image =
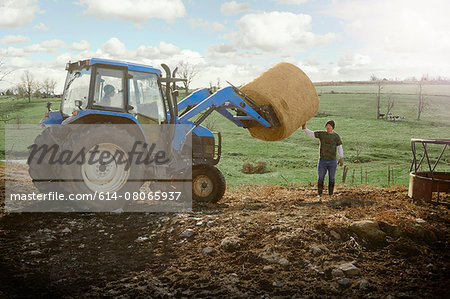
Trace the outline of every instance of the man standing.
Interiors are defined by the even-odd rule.
[[[321,196],[323,191],[324,183],[324,178],[328,170],[329,185],[328,186],[329,195],[333,194],[335,182],[335,175],[337,166],[336,155],[337,151],[339,155],[339,165],[342,166],[343,164],[343,153],[342,142],[339,135],[333,131],[335,127],[335,123],[333,120],[329,120],[325,125],[326,131],[312,131],[306,128],[306,124],[302,126],[302,128],[308,136],[315,138],[319,138],[320,142],[320,157],[318,165],[318,195]]]

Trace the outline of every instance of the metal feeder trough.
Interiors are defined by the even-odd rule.
[[[439,201],[439,193],[443,192],[448,193],[450,192],[450,172],[439,172],[435,171],[436,167],[441,159],[448,145],[450,145],[450,139],[411,139],[411,146],[413,155],[413,159],[410,170],[409,192],[408,196],[416,200],[421,200],[432,201],[432,192],[437,192]],[[431,164],[427,149],[427,144],[434,144],[441,145],[444,147],[433,166]],[[423,154],[419,162],[417,158],[416,143],[422,144],[423,150]],[[425,159],[428,165],[428,171],[418,171]]]

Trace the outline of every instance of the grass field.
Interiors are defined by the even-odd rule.
[[[318,86],[317,90],[320,95],[320,107],[317,115],[308,122],[307,126],[312,130],[323,130],[327,119],[334,119],[336,123],[336,131],[343,140],[345,162],[348,168],[346,183],[351,183],[354,171],[354,184],[360,184],[362,171],[362,182],[366,184],[366,171],[368,184],[388,185],[388,166],[393,167],[395,184],[408,186],[409,180],[409,170],[412,159],[410,140],[414,138],[450,138],[450,86],[428,86],[424,88],[429,106],[423,115],[421,121],[417,121],[415,86],[403,85],[384,86],[384,90],[394,91],[389,95],[396,101],[391,113],[405,117],[399,121],[376,120],[376,85],[350,85],[348,86]],[[207,124],[214,129],[222,131],[223,140],[223,154],[219,167],[224,173],[229,185],[236,186],[242,184],[275,184],[308,183],[317,181],[318,140],[308,137],[301,129],[285,140],[278,142],[265,142],[251,138],[247,130],[236,127],[221,116],[216,116],[215,120]],[[245,174],[240,171],[246,162],[256,163],[259,161],[266,162],[270,172],[259,174]],[[450,171],[450,151],[447,151],[437,169]],[[383,94],[381,102],[381,113],[385,112],[387,101],[387,95]],[[442,147],[432,147],[432,156],[436,159]],[[336,181],[341,182],[343,169],[338,167]],[[430,96],[435,94],[441,94],[441,96]]]
[[[17,99],[13,97],[0,97],[0,119],[9,121],[0,121],[0,160],[5,158],[4,140],[5,136],[5,124],[12,125],[19,124],[38,124],[44,117],[45,112],[47,111],[46,104],[48,101],[53,102],[52,109],[59,109],[61,99],[57,98],[45,99],[37,98],[32,98],[30,103],[28,103],[28,99]]]
[[[320,96],[319,113],[308,122],[308,127],[312,130],[322,130],[328,118],[336,121],[336,131],[343,140],[345,163],[349,169],[346,184],[355,184],[366,183],[366,171],[368,184],[387,185],[389,166],[394,169],[395,184],[408,186],[409,178],[409,170],[412,159],[410,138],[450,138],[450,85],[424,85],[428,109],[423,113],[421,121],[417,121],[417,86],[409,84],[384,85],[382,90],[381,113],[385,113],[388,96],[396,102],[391,113],[405,118],[398,121],[376,120],[376,98],[377,86],[372,84],[316,86],[317,91]],[[214,114],[203,123],[213,130],[222,132],[222,159],[218,166],[225,175],[228,185],[235,186],[243,184],[306,184],[315,182],[317,178],[318,140],[308,137],[301,129],[285,140],[277,142],[265,142],[252,138],[246,129],[239,128],[218,114]],[[8,115],[12,118],[7,124],[16,124],[18,115],[21,124],[35,124],[41,120],[46,110],[45,104],[49,99],[32,99],[31,105],[24,99],[10,99],[2,98],[0,102],[0,115]],[[255,164],[260,161],[266,162],[268,172],[260,174],[245,174],[241,172],[243,165],[248,162]],[[437,169],[450,171],[450,152],[448,149]],[[0,140],[1,148],[0,159],[4,159],[4,123],[0,122]],[[443,147],[431,147],[431,157],[436,158]],[[343,168],[337,168],[336,181],[341,182]],[[59,99],[51,99],[55,110],[59,105]]]

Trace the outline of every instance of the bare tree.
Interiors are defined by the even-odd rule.
[[[15,70],[7,70],[6,65],[5,59],[6,60],[5,56],[4,56],[0,58],[0,82],[4,80],[3,79],[14,71]]]
[[[218,77],[217,80],[217,89],[220,89],[221,87],[220,77]]]
[[[389,114],[394,106],[395,101],[394,100],[391,96],[388,96],[387,106],[386,117]]]
[[[186,81],[182,81],[187,94],[189,91],[189,86],[192,81],[198,73],[197,67],[187,62],[181,61],[177,64],[178,69],[177,73],[180,78],[185,79],[186,79]]]
[[[418,80],[418,105],[417,103],[418,110],[417,121],[420,121],[420,118],[423,112],[426,108],[427,107],[427,103],[425,98],[423,94],[423,86],[425,82],[426,79],[423,77],[422,78],[419,82]]]
[[[378,89],[377,98],[377,119],[380,119],[380,107],[381,95],[381,91],[383,87],[382,85],[382,81],[381,79],[377,79],[377,85]]]
[[[57,82],[55,79],[46,78],[42,83],[42,87],[44,94],[44,96],[48,98],[49,97],[52,95],[54,95],[54,92]]]
[[[214,84],[212,82],[208,83],[210,84],[210,88],[209,88],[212,93],[213,93],[220,89],[221,88],[221,84],[220,79],[218,76],[216,85],[212,85]]]
[[[30,73],[29,71],[25,71],[18,86],[19,96],[26,96],[28,99],[28,104],[29,102],[30,104],[32,95],[38,90],[40,89],[38,84]]]

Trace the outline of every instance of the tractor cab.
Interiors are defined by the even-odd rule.
[[[161,76],[161,71],[151,67],[138,64],[133,64],[117,61],[93,58],[91,59],[68,64],[66,68],[68,70],[61,106],[61,113],[64,119],[68,118],[77,113],[76,111],[89,109],[90,110],[106,111],[120,113],[128,113],[134,116],[140,123],[147,124],[159,124],[167,122],[167,118],[166,109],[161,90],[161,86],[159,80]]]

